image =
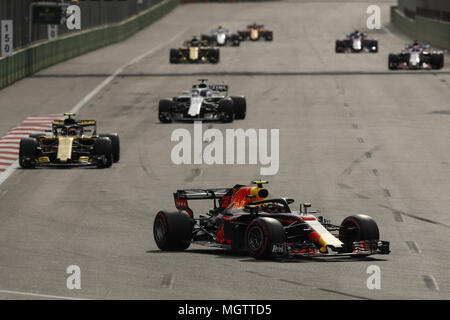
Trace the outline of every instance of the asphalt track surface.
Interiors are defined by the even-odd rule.
[[[0,186],[0,299],[71,298],[108,299],[448,299],[450,290],[449,272],[450,184],[450,104],[450,73],[448,61],[443,70],[432,72],[390,72],[387,68],[387,54],[399,50],[408,40],[389,25],[389,7],[394,1],[381,1],[383,30],[371,33],[380,41],[379,54],[334,54],[334,41],[355,28],[365,29],[367,1],[300,1],[300,2],[181,5],[169,15],[127,40],[54,66],[0,91],[0,134],[4,135],[28,116],[68,112],[120,67],[140,56],[101,86],[79,112],[79,118],[97,119],[100,132],[119,132],[121,140],[121,161],[108,169],[56,169],[16,170]],[[193,245],[186,252],[168,253],[157,250],[152,233],[153,219],[158,209],[173,209],[172,192],[179,188],[226,187],[260,178],[259,165],[176,165],[171,162],[171,133],[178,128],[193,129],[190,123],[160,124],[157,120],[157,101],[187,89],[200,77],[207,76],[212,83],[228,82],[231,94],[245,94],[248,104],[247,119],[228,124],[210,123],[203,128],[215,128],[223,131],[227,128],[280,128],[280,166],[278,174],[265,177],[273,194],[294,197],[298,202],[308,200],[325,216],[337,224],[346,216],[359,213],[371,215],[378,222],[382,239],[391,241],[392,254],[364,259],[308,259],[297,261],[257,261],[244,255],[234,256],[227,252]],[[221,48],[221,62],[217,65],[170,65],[168,61],[169,47],[176,47],[187,37],[205,32],[220,24],[234,31],[255,20],[274,30],[274,42],[243,43],[240,48]],[[81,290],[67,290],[68,265],[78,265],[81,269]],[[370,264],[381,269],[381,289],[368,290],[366,283]]]

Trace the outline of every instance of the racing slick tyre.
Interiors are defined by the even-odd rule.
[[[114,133],[110,134],[101,134],[98,136],[102,137],[106,137],[110,139],[112,144],[113,162],[115,163],[119,162],[120,158],[120,141],[119,137],[117,133]]]
[[[441,69],[443,66],[443,54],[431,54],[431,63],[432,69]]]
[[[36,163],[37,150],[38,144],[35,138],[27,137],[20,139],[19,156],[19,163],[22,168],[34,168]]]
[[[240,39],[239,35],[235,34],[234,34],[230,36],[231,44],[233,46],[240,46]]]
[[[201,41],[207,41],[209,45],[211,45],[213,41],[213,37],[206,35],[202,34],[204,35],[201,35]]]
[[[111,167],[113,163],[113,148],[112,141],[107,137],[99,137],[96,141],[94,148],[94,154],[98,157],[103,158],[103,161],[101,161],[96,165],[100,168],[104,168]]]
[[[180,55],[178,50],[176,49],[171,49],[170,52],[170,63],[175,64],[175,63],[179,63],[179,55]]]
[[[283,254],[283,250],[282,245],[286,240],[285,232],[281,222],[275,219],[266,217],[254,219],[247,227],[244,238],[245,240],[245,245],[249,254],[256,259],[266,259],[275,257],[276,255]]]
[[[264,39],[267,41],[272,41],[273,39],[273,32],[271,31],[267,31],[264,35]]]
[[[238,120],[245,119],[246,115],[246,101],[245,97],[241,97],[243,96],[239,97],[231,97],[231,98],[233,102],[233,106],[235,114],[235,119],[240,119]]]
[[[155,241],[159,249],[166,251],[172,251],[185,250],[190,246],[194,224],[194,222],[186,212],[182,211],[175,212],[159,211],[154,219],[153,232]]]
[[[369,52],[373,53],[377,53],[378,51],[378,41],[376,40],[369,40],[368,43]]]
[[[209,61],[214,64],[218,63],[220,59],[220,53],[219,49],[210,49],[209,52]]]
[[[225,123],[232,122],[234,121],[235,115],[233,105],[233,101],[230,99],[223,99],[219,101],[219,112],[221,115],[221,121]]]
[[[342,53],[346,50],[344,50],[345,47],[343,42],[339,40],[336,40],[335,48],[335,52],[338,53]]]
[[[367,215],[356,215],[350,216],[344,219],[341,224],[339,234],[339,240],[343,242],[344,246],[346,252],[351,252],[352,248],[353,242],[357,241],[368,240],[379,240],[379,230],[377,224],[374,219]]]
[[[391,70],[395,70],[397,69],[399,60],[397,55],[393,54],[389,54],[388,67]]]
[[[164,99],[159,101],[159,109],[158,113],[160,122],[163,123],[170,123],[172,122],[172,118],[171,114],[173,103],[171,100],[167,99]]]

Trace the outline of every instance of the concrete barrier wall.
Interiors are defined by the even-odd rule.
[[[21,50],[15,52],[12,56],[0,58],[0,90],[16,81],[32,74],[47,67],[99,48],[125,39],[154,22],[168,13],[178,5],[181,0],[165,0],[155,6],[144,11],[138,15],[116,24],[108,25],[68,35],[54,41],[39,43]]]
[[[430,44],[440,48],[450,50],[450,23],[443,22],[421,17],[416,15],[415,19],[411,19],[407,17],[396,7],[391,7],[391,21],[397,28],[410,37]]]

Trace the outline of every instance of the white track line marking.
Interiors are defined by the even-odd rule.
[[[147,56],[152,54],[172,42],[186,31],[181,31],[167,41],[152,49],[134,58],[130,61],[120,67],[104,80],[75,105],[70,112],[73,113],[78,113],[81,108],[89,101],[99,92],[105,87],[115,78],[124,71],[124,69],[138,62]]]
[[[186,32],[183,30],[168,40],[153,48],[134,58],[117,69],[86,95],[71,109],[70,113],[77,113],[97,94],[104,88],[114,79],[128,67],[138,62],[169,44]],[[40,132],[51,127],[50,121],[57,119],[54,115],[36,115],[27,117],[19,126],[13,129],[20,129],[20,126],[27,127],[37,127],[42,128]],[[13,173],[15,169],[19,167],[17,156],[14,162],[6,170],[0,169],[0,185]],[[11,134],[1,138],[0,141],[16,142],[18,145],[21,136],[27,136],[29,135]],[[2,155],[0,151],[0,160]]]
[[[63,296],[50,295],[33,293],[27,292],[23,292],[7,290],[1,290],[0,288],[0,293],[10,294],[19,295],[24,295],[34,297],[38,297],[52,299],[71,300],[88,300],[90,299],[79,298]]]

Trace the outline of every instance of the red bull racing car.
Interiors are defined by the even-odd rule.
[[[177,211],[159,211],[155,217],[153,231],[156,244],[162,250],[185,250],[193,243],[214,247],[226,248],[236,252],[244,250],[251,256],[255,258],[296,257],[362,256],[377,254],[390,254],[389,242],[380,240],[377,223],[368,215],[353,215],[344,219],[340,225],[335,225],[321,216],[316,216],[313,211],[309,211],[310,203],[303,203],[298,211],[292,209],[293,199],[280,197],[270,198],[268,189],[264,187],[265,181],[252,181],[252,186],[236,185],[232,188],[179,190],[173,194]],[[207,199],[213,200],[213,209],[195,218],[193,210],[189,207],[188,200],[198,200]]]

